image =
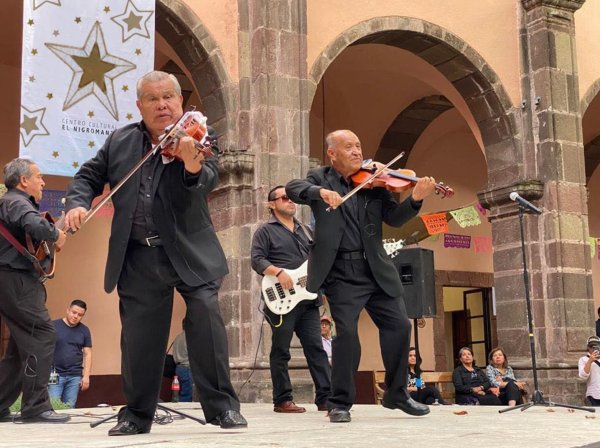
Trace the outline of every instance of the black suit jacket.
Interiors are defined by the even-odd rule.
[[[314,244],[309,256],[307,289],[315,293],[323,284],[333,266],[343,234],[346,220],[341,206],[327,213],[328,205],[321,199],[319,189],[324,188],[340,192],[342,187],[338,173],[332,167],[320,167],[309,171],[306,179],[295,179],[286,184],[286,193],[295,203],[310,205],[315,218]],[[357,194],[361,238],[367,261],[378,284],[388,295],[398,297],[402,295],[403,289],[397,270],[383,247],[382,238],[382,222],[397,228],[417,214],[421,205],[410,198],[399,204],[390,192],[382,188],[362,189]]]
[[[226,259],[213,227],[208,208],[208,195],[218,183],[218,148],[213,147],[215,156],[205,161],[199,176],[192,176],[185,173],[184,164],[177,160],[167,164],[158,163],[152,186],[153,208],[153,219],[167,255],[181,279],[190,286],[197,286],[222,277],[228,273]],[[126,175],[151,147],[150,137],[141,122],[120,128],[111,134],[94,158],[85,163],[75,176],[67,192],[66,211],[79,206],[89,209],[93,198],[102,193],[105,183],[108,182],[111,189]],[[139,191],[141,173],[139,169],[112,198],[115,212],[113,217],[104,285],[106,292],[112,291],[117,284],[122,268],[130,235]],[[215,131],[209,128],[209,134]]]

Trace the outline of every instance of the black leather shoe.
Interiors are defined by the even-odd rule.
[[[10,411],[8,408],[1,411],[0,412],[0,423],[5,422],[11,422],[13,421],[13,417]]]
[[[410,415],[417,416],[422,416],[427,414],[431,411],[428,406],[420,403],[411,398],[410,398],[405,401],[401,401],[394,403],[388,403],[384,401],[382,403],[383,407],[390,409],[399,409],[406,413]]]
[[[248,426],[246,419],[242,416],[240,412],[235,410],[228,410],[223,412],[208,423],[219,426],[224,429],[235,428],[244,428]]]
[[[331,423],[346,423],[351,421],[351,419],[350,412],[347,410],[339,408],[335,408],[331,410],[330,410],[328,414]]]
[[[326,403],[319,403],[321,404],[317,404],[317,407],[318,411],[328,411],[328,408]]]
[[[65,423],[69,421],[70,417],[69,415],[61,414],[56,413],[54,410],[47,410],[36,416],[30,417],[23,417],[19,420],[23,423]]]
[[[141,427],[137,424],[131,421],[123,420],[115,426],[108,431],[108,436],[123,436],[140,434],[149,433],[151,428],[145,428]]]

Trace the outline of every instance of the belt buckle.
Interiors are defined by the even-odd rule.
[[[155,235],[155,236],[145,238],[145,241],[148,247],[152,247],[152,245],[150,241],[151,240],[159,238],[159,235]]]

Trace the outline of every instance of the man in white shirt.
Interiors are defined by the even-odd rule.
[[[587,385],[586,396],[592,406],[600,406],[600,338],[596,336],[590,336],[587,341],[587,346],[588,354],[580,358],[578,363],[579,371],[579,377],[587,381]]]
[[[326,352],[328,357],[329,363],[331,366],[332,352],[332,336],[331,332],[332,328],[332,321],[330,317],[324,314],[321,318],[321,331],[322,341],[323,347]]]

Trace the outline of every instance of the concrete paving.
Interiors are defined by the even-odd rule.
[[[29,448],[155,447],[174,448],[203,447],[262,447],[310,448],[365,447],[379,448],[394,447],[481,447],[490,445],[515,448],[544,447],[600,447],[600,415],[581,411],[571,412],[565,408],[536,406],[524,412],[517,410],[502,414],[494,407],[434,406],[427,417],[411,417],[399,411],[393,411],[374,405],[357,405],[351,410],[352,422],[347,424],[331,424],[323,411],[319,413],[314,405],[305,405],[309,411],[303,414],[275,414],[269,404],[242,404],[242,411],[250,426],[244,430],[224,430],[212,425],[205,426],[188,419],[175,419],[172,423],[164,425],[154,424],[150,434],[122,437],[107,437],[107,431],[115,424],[111,421],[91,429],[89,423],[111,414],[111,408],[78,409],[67,412],[73,416],[68,424],[24,424],[0,423],[0,447]],[[179,403],[172,407],[199,417],[204,417],[198,404]]]

